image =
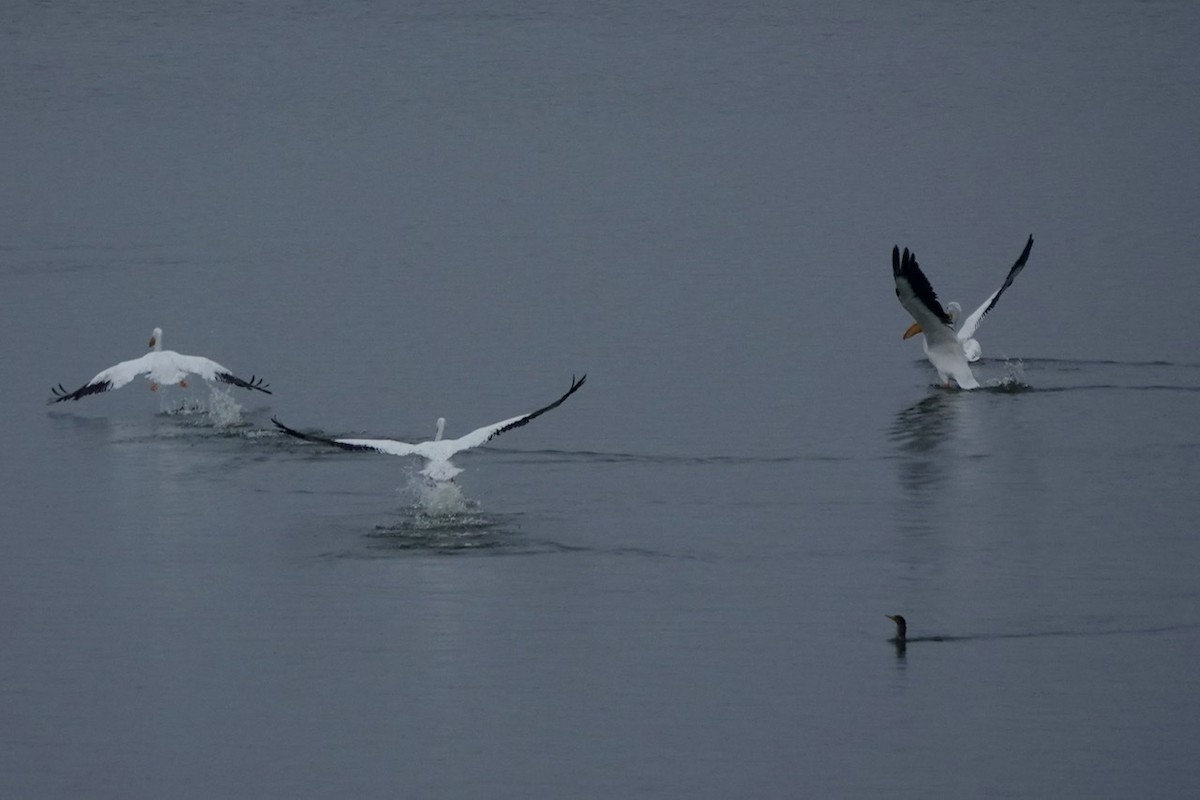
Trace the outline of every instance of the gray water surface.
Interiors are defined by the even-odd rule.
[[[1195,796],[1200,789],[1200,588],[1198,234],[1200,203],[1200,11],[1185,3],[839,6],[690,4],[652,9],[615,4],[202,4],[16,4],[0,25],[0,321],[4,510],[0,549],[0,790],[5,797],[732,797]],[[1032,232],[1030,263],[980,329],[979,392],[941,390],[892,291],[890,247],[912,247],[941,298],[971,308],[994,290]],[[450,436],[548,404],[586,371],[588,384],[558,409],[458,459],[457,495],[429,496],[409,460],[335,450],[278,435],[269,417],[324,434],[427,438],[444,415]],[[50,385],[80,386],[103,367],[140,355],[155,325],[172,349],[212,357],[241,376],[264,375],[275,394],[130,386],[47,408]],[[887,614],[904,613],[918,641],[897,652]]]

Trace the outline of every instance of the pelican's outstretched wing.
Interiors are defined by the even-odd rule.
[[[550,404],[530,413],[510,418],[487,426],[481,427],[457,439],[444,442],[449,448],[451,453],[480,446],[491,439],[510,430],[523,426],[539,416],[559,406],[585,383],[587,374],[577,379],[573,375],[570,387],[566,393]]]
[[[264,380],[253,375],[248,381],[236,376],[228,369],[216,362],[205,357],[174,354],[174,362],[184,371],[198,375],[206,381],[218,381],[250,390],[255,390],[269,394],[272,394]]]
[[[61,383],[51,389],[53,397],[46,402],[50,404],[70,400],[76,401],[86,396],[120,388],[140,375],[148,373],[151,368],[151,352],[141,357],[121,362],[100,372],[86,384],[73,392],[66,390]]]
[[[399,456],[414,454],[420,454],[420,446],[388,439],[336,439],[303,433],[287,426],[273,416],[271,420],[280,430],[293,437],[308,441],[325,444],[347,450],[358,451],[370,451]]]
[[[972,314],[965,318],[957,334],[959,339],[964,341],[973,337],[984,316],[995,306],[1001,295],[1011,284],[1024,267],[1030,253],[1033,242],[1033,238],[1031,234],[1023,251],[1008,273],[1001,287],[986,299]]]

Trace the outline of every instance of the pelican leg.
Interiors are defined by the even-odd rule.
[[[178,385],[183,388],[187,388],[188,386],[186,379],[179,381]]]
[[[151,382],[150,387],[151,392],[156,392],[159,388],[157,383],[155,382]]]

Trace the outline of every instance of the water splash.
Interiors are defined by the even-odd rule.
[[[160,396],[160,411],[163,415],[183,418],[186,423],[197,426],[209,426],[217,428],[231,428],[243,425],[242,407],[229,392],[210,385],[210,396],[206,399],[192,395],[187,395],[180,401],[165,393]]]
[[[410,472],[407,485],[400,490],[401,496],[407,499],[411,510],[415,515],[435,519],[450,519],[470,514],[478,510],[478,504],[464,497],[458,485],[452,482],[435,482],[418,473]]]
[[[989,388],[995,391],[1016,393],[1029,390],[1033,388],[1026,380],[1024,364],[1021,359],[1006,359],[1004,363],[1005,373],[999,380],[989,385]]]
[[[459,487],[452,482],[434,482],[414,471],[400,493],[408,501],[396,520],[376,527],[368,536],[368,551],[375,556],[414,552],[453,554],[502,550],[514,544],[512,533],[503,521],[490,518],[479,511],[479,504],[464,497]]]
[[[207,410],[207,416],[215,427],[224,428],[233,427],[242,424],[242,407],[229,392],[215,387],[210,387],[210,397]]]

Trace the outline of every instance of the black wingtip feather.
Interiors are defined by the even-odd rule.
[[[270,420],[276,427],[285,433],[296,438],[321,443],[331,443],[331,441],[325,438],[303,433],[284,424],[273,415]]]
[[[513,423],[497,430],[488,437],[488,441],[503,433],[525,425],[539,416],[557,407],[578,390],[586,381],[587,373],[577,379],[572,375],[571,385],[565,394],[552,403],[525,416]]]
[[[48,400],[46,404],[51,404],[68,400],[77,401],[83,397],[90,395],[107,391],[111,386],[111,381],[103,381],[93,384],[87,384],[72,392],[66,390],[61,383],[56,386],[52,386],[51,390],[54,397]]]
[[[218,373],[217,378],[223,382],[250,390],[255,390],[269,394],[274,394],[267,388],[270,384],[266,384],[262,378],[257,378],[253,374],[248,381],[237,377],[229,373]]]
[[[362,445],[349,444],[332,439],[311,434],[306,434],[287,426],[272,415],[271,422],[283,432],[292,437],[311,442],[328,445],[346,450],[357,451],[379,452],[375,448]]]
[[[1023,270],[1030,254],[1033,242],[1033,238],[1031,233],[1021,254],[1011,268],[1006,277],[1004,282],[993,298],[981,316],[986,316],[996,305],[1002,295],[1013,283],[1018,274]]]
[[[908,282],[919,301],[933,312],[942,323],[953,326],[952,320],[943,308],[929,281],[920,269],[915,254],[905,248],[901,256],[897,259],[897,247],[893,248],[893,269],[894,277],[902,277]],[[899,298],[899,290],[897,286],[896,293]]]

